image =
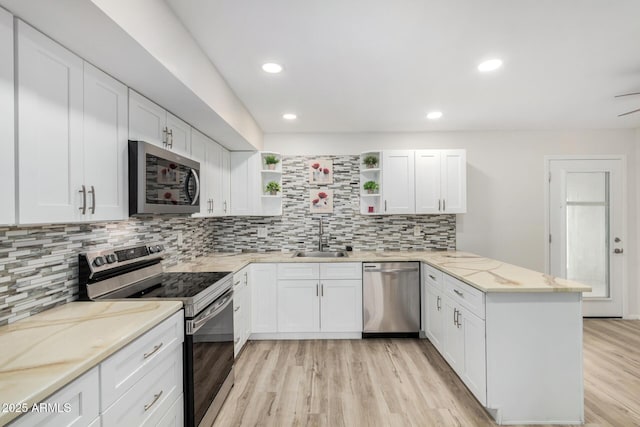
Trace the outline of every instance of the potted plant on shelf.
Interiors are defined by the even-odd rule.
[[[378,159],[377,157],[372,155],[368,155],[363,159],[363,163],[365,164],[367,168],[375,168],[378,164]]]
[[[363,187],[369,194],[373,194],[376,193],[379,188],[379,184],[374,181],[368,181],[364,183]]]
[[[268,155],[264,157],[264,160],[266,165],[269,170],[275,170],[275,168],[277,164],[280,160],[274,155]]]
[[[270,195],[275,196],[281,189],[281,188],[278,182],[272,181],[266,185],[266,190]]]

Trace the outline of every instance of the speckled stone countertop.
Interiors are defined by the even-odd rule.
[[[466,252],[454,251],[401,251],[363,252],[350,252],[347,258],[293,258],[293,253],[278,252],[260,253],[243,253],[239,254],[219,253],[198,258],[191,262],[180,264],[169,269],[169,271],[193,271],[200,272],[237,271],[250,263],[272,263],[295,262],[317,263],[322,262],[371,262],[416,261],[424,262],[484,292],[591,292],[591,287],[580,283],[554,277],[549,275]]]
[[[30,406],[42,401],[134,340],[182,308],[182,303],[178,301],[143,300],[139,301],[73,302],[48,310],[12,324],[0,327],[0,404],[18,404],[25,403]],[[0,425],[4,425],[21,414],[0,410]]]

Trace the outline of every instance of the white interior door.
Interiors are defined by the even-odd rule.
[[[622,159],[550,159],[549,164],[550,177],[549,184],[549,269],[552,275],[583,283],[592,287],[593,291],[583,295],[583,316],[620,317],[623,313],[623,277],[624,243],[622,214],[623,210],[622,171]]]

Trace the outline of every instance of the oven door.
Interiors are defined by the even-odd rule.
[[[200,211],[200,185],[199,174],[200,166],[198,162],[148,143],[140,141],[129,141],[129,191],[130,215],[150,213],[195,213]]]
[[[233,325],[233,291],[230,289],[194,318],[186,320],[185,355],[185,426],[197,426],[207,412],[232,371],[234,358]],[[216,404],[221,405],[226,396],[219,396]]]

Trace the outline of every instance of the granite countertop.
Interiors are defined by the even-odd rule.
[[[0,404],[17,404],[26,403],[29,407],[45,399],[182,308],[182,303],[178,301],[141,301],[73,302],[48,310],[12,324],[0,327],[0,400]],[[0,426],[17,417],[20,413],[0,411]]]
[[[315,263],[324,262],[379,262],[402,261],[419,261],[424,262],[484,292],[591,292],[591,287],[580,283],[567,280],[466,252],[456,251],[393,251],[377,252],[358,251],[350,252],[347,258],[292,258],[293,252],[246,253],[235,254],[227,253],[218,253],[198,258],[193,261],[177,265],[167,270],[177,272],[200,272],[237,271],[250,263],[272,263],[295,262]]]

